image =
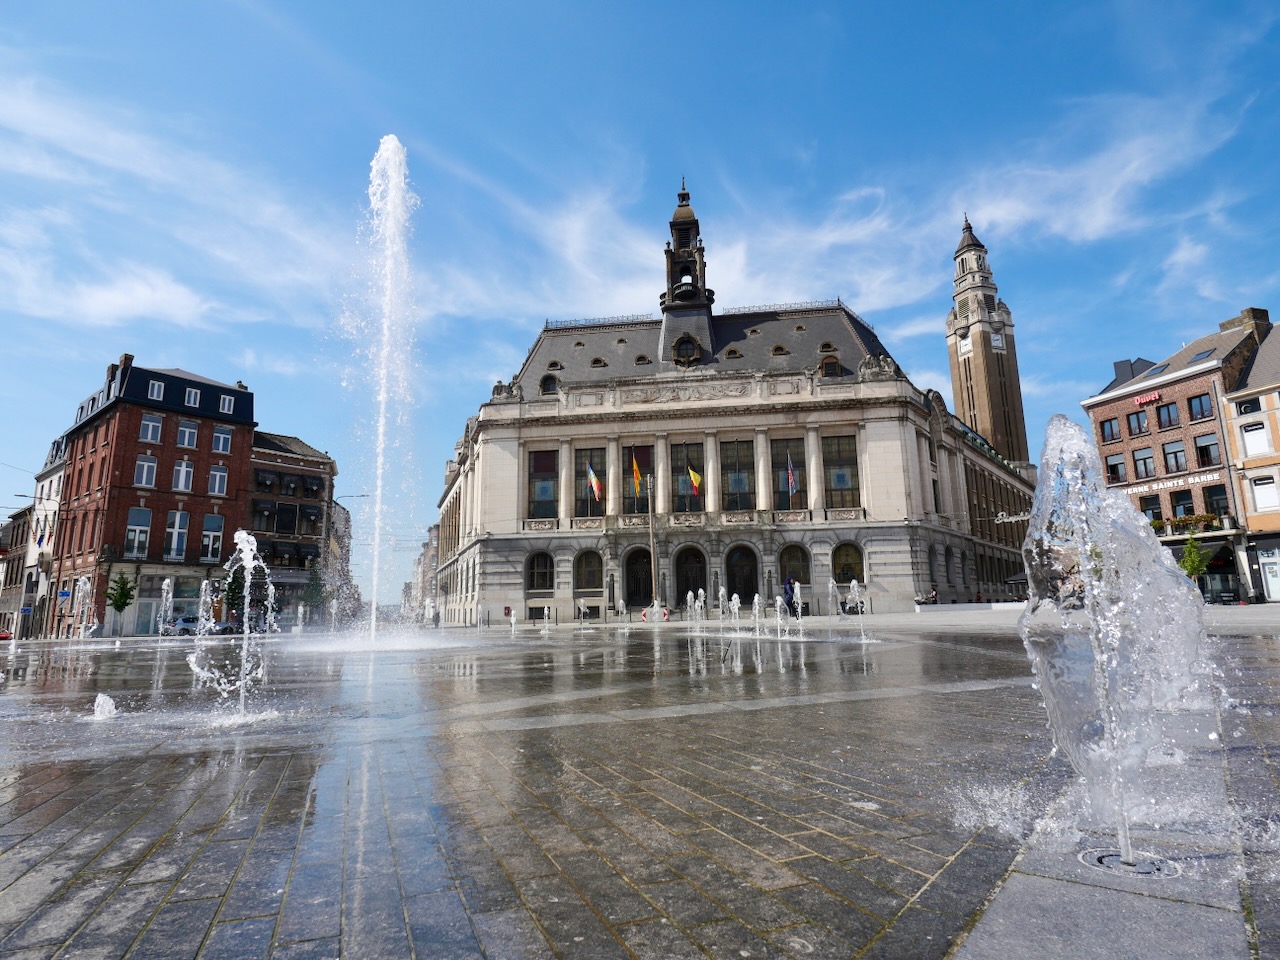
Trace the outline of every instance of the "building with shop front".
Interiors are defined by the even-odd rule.
[[[1236,500],[1241,509],[1247,534],[1246,565],[1253,597],[1280,602],[1280,336],[1268,332],[1235,388],[1226,395],[1224,404],[1226,448],[1234,473]],[[1253,310],[1254,314],[1267,318],[1266,311]]]
[[[79,404],[71,427],[64,435],[59,517],[50,566],[58,602],[49,606],[46,631],[53,636],[67,636],[96,627],[110,633],[155,633],[165,579],[171,580],[175,612],[182,613],[196,605],[202,580],[217,578],[231,546],[231,533],[243,522],[253,425],[253,394],[241,384],[231,386],[183,371],[136,367],[131,354],[108,366],[103,385]],[[135,584],[138,598],[119,620],[107,621],[106,591],[121,573]]]
[[[254,534],[260,556],[268,565],[275,589],[277,624],[284,630],[302,624],[328,622],[330,613],[320,594],[327,595],[325,562],[328,554],[332,488],[338,472],[334,459],[295,437],[255,430],[251,455],[253,493],[246,525]]]
[[[499,383],[464,430],[447,467],[441,506],[437,592],[444,622],[459,624],[503,617],[572,619],[581,608],[595,618],[658,603],[674,608],[703,590],[713,605],[723,592],[749,610],[755,596],[771,607],[787,579],[798,581],[810,613],[831,613],[828,586],[834,579],[844,595],[855,578],[873,611],[910,610],[916,597],[936,590],[942,602],[1011,596],[1034,482],[1021,416],[1004,417],[1003,450],[948,410],[941,395],[912,385],[869,324],[838,300],[715,311],[699,222],[683,187],[670,226],[660,319],[644,315],[545,325],[511,383]],[[1012,318],[997,293],[982,249],[967,222],[957,251],[952,317],[946,325],[953,366],[967,362],[974,398],[988,390],[987,371],[1003,369],[1005,393],[1019,391]]]
[[[1218,331],[1186,345],[1160,363],[1142,359],[1116,361],[1114,378],[1100,393],[1081,402],[1091,422],[1109,486],[1132,498],[1135,506],[1150,519],[1162,541],[1178,555],[1191,535],[1212,554],[1201,588],[1209,599],[1222,602],[1255,595],[1248,572],[1246,506],[1238,486],[1226,422],[1228,394],[1237,388],[1271,326],[1265,310],[1247,309],[1239,316],[1221,323]]]

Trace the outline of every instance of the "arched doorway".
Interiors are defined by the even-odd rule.
[[[808,552],[801,546],[794,543],[783,548],[779,554],[779,577],[784,582],[788,578],[805,585],[809,585],[811,581],[809,558]]]
[[[631,609],[650,605],[654,600],[650,551],[641,547],[628,553],[625,564],[625,593],[623,601]]]
[[[684,604],[688,593],[692,592],[696,596],[699,590],[707,591],[707,565],[705,556],[699,548],[688,546],[677,552],[675,559],[676,594],[672,601],[677,605]]]
[[[857,545],[850,543],[842,543],[834,549],[832,556],[833,577],[840,586],[847,588],[850,582],[855,579],[862,585],[866,585],[863,554],[861,549]]]
[[[758,565],[755,552],[746,546],[737,546],[730,550],[725,559],[726,577],[726,590],[729,596],[737,594],[744,605],[750,604],[755,596],[760,593],[758,578]]]

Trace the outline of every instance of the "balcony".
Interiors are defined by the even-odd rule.
[[[1239,528],[1237,520],[1229,514],[1218,515],[1212,514],[1195,514],[1165,520],[1163,519],[1152,521],[1152,526],[1161,538],[1182,538],[1201,533],[1223,533],[1228,534],[1238,532]]]

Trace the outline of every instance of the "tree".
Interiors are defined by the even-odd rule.
[[[244,574],[243,567],[237,567],[225,581],[222,597],[223,605],[223,619],[230,622],[236,622],[245,612]]]
[[[312,565],[309,577],[300,598],[302,602],[308,609],[309,619],[316,616],[317,611],[322,616],[327,595],[318,565]]]
[[[1194,580],[1203,575],[1207,570],[1210,554],[1199,543],[1195,536],[1191,534],[1185,543],[1179,561],[1179,565],[1184,572]]]
[[[117,614],[116,630],[119,631],[119,617],[133,602],[136,596],[136,586],[122,572],[109,587],[105,595],[106,602]]]

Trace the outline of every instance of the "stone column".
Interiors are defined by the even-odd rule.
[[[571,440],[561,440],[559,450],[559,495],[558,516],[564,526],[569,526],[573,513],[574,500],[573,477],[573,458]]]
[[[621,460],[621,445],[618,437],[612,436],[607,439],[605,491],[606,516],[618,516],[621,512],[624,488],[627,478],[623,471]]]
[[[756,470],[756,508],[765,512],[774,509],[771,471],[771,454],[766,428],[757,428],[755,433],[753,451]]]
[[[824,476],[821,449],[821,440],[817,426],[811,425],[806,428],[805,444],[806,477],[808,500],[808,508],[812,511],[815,519],[821,519],[825,508],[824,499]]]
[[[714,431],[707,431],[704,435],[704,476],[705,494],[704,505],[707,513],[718,513],[721,509],[721,483],[720,460],[717,437]]]
[[[654,442],[654,511],[659,515],[671,513],[671,476],[670,453],[667,433],[657,433]]]

